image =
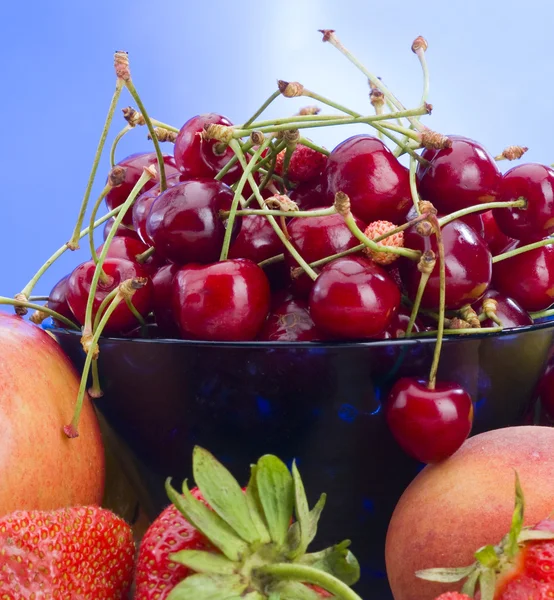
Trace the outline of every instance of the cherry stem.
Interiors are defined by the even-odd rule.
[[[419,194],[417,189],[416,176],[416,160],[411,155],[410,159],[409,172],[409,182],[411,195],[414,206],[417,214],[422,214],[419,207],[420,199]]]
[[[554,237],[550,237],[540,241],[520,247],[493,257],[491,262],[494,264],[518,255],[547,245],[554,244]]]
[[[49,296],[40,296],[36,295],[38,296],[30,296],[29,299],[30,302],[46,302],[49,300]]]
[[[131,191],[127,199],[122,205],[118,214],[115,219],[112,227],[105,241],[95,269],[91,283],[87,302],[83,335],[91,334],[92,330],[92,315],[94,299],[105,260],[111,243],[121,222],[135,200],[145,183],[151,179],[154,175],[154,169],[148,168],[144,168],[143,173]]]
[[[340,41],[333,31],[327,30],[323,32],[324,36],[324,41],[328,41],[362,72],[369,81],[384,94],[385,98],[389,100],[396,107],[398,111],[406,111],[405,107],[378,77],[367,69]],[[417,119],[409,118],[411,125],[416,129],[422,131],[424,127]]]
[[[0,305],[8,305],[16,307],[22,307],[43,312],[65,324],[71,329],[79,331],[79,327],[69,319],[55,311],[52,310],[46,306],[37,304],[33,302],[22,301],[1,296],[0,297]]]
[[[437,328],[437,338],[434,351],[433,360],[430,371],[429,379],[427,387],[432,390],[435,389],[436,379],[442,346],[444,331],[445,312],[446,308],[445,304],[446,286],[445,254],[441,228],[436,215],[429,215],[429,222],[433,225],[436,238],[439,258],[439,316]]]
[[[99,398],[103,396],[103,393],[100,384],[99,378],[98,363],[98,359],[93,359],[91,364],[92,384],[88,391],[89,395],[93,398]]]
[[[98,262],[98,257],[96,252],[93,231],[94,233],[94,224],[97,213],[103,201],[112,188],[111,184],[107,183],[99,196],[96,201],[94,205],[90,216],[89,227],[89,244],[92,258],[95,264],[99,263]],[[104,282],[106,277],[104,273],[102,273],[101,278]]]
[[[284,253],[277,255],[264,260],[258,263],[258,266],[262,268],[269,265],[284,261],[285,257]]]
[[[316,144],[310,140],[304,137],[300,137],[298,143],[318,152],[326,156],[330,156],[330,151]]]
[[[264,141],[258,148],[249,162],[244,169],[240,179],[234,191],[234,195],[228,217],[222,248],[220,255],[220,261],[226,260],[228,256],[235,218],[242,195],[244,187],[258,159],[271,142],[271,137],[267,137]],[[234,151],[237,156],[246,162],[244,156],[241,146],[236,140],[231,140],[229,146]]]
[[[542,311],[532,312],[528,313],[532,319],[535,320],[552,316],[554,316],[554,311],[553,307]]]
[[[71,238],[67,245],[69,249],[74,250],[78,249],[80,237],[79,232],[82,226],[94,182],[105,143],[117,104],[124,85],[124,81],[118,77],[116,84],[116,88],[111,101],[106,119],[104,124],[99,142],[94,156],[93,163],[81,205],[80,210],[74,230]]]
[[[135,256],[136,261],[141,264],[142,264],[148,260],[149,258],[155,254],[155,248],[150,246],[147,250],[142,253]]]
[[[70,248],[65,244],[57,250],[40,268],[20,293],[26,297],[29,297],[36,284],[52,264]],[[93,223],[93,228],[96,228],[104,223],[111,218],[117,215],[121,210],[123,206],[118,206],[108,213]],[[87,227],[79,233],[79,239],[81,239],[89,233],[90,227]]]
[[[406,128],[393,123],[384,122],[382,125],[383,128],[389,129],[397,132],[402,133],[407,137],[415,141],[421,141],[420,134],[411,129]]]
[[[338,103],[337,103],[310,90],[304,89],[302,95],[313,99],[327,105],[340,111],[354,116],[360,116],[359,114]]]
[[[499,327],[479,328],[443,329],[441,335],[462,335],[482,334],[497,333],[504,330],[500,325]],[[439,329],[415,333],[411,337],[432,337],[437,336],[437,341],[439,338]],[[434,390],[434,386],[428,388]]]
[[[496,323],[499,327],[503,327],[502,322],[497,315],[495,311],[484,311],[478,315],[478,318],[480,322],[485,321],[483,320],[489,319]]]
[[[347,600],[363,600],[351,588],[339,579],[330,574],[318,569],[305,565],[286,563],[275,563],[260,567],[255,570],[256,574],[268,575],[281,580],[290,580],[317,585],[332,594],[338,599]]]
[[[415,53],[419,60],[422,69],[423,79],[423,89],[421,103],[425,104],[427,101],[429,90],[429,72],[425,54],[425,49],[422,47],[420,47],[415,50]]]
[[[110,153],[110,164],[112,169],[116,165],[115,158],[115,154],[117,146],[120,141],[133,127],[130,125],[126,125],[116,136],[111,146]]]
[[[131,299],[132,298],[125,298],[125,301],[130,311],[135,317],[143,330],[146,326],[146,322],[142,315],[140,314],[134,305]]]
[[[226,165],[215,175],[214,180],[221,181],[231,168],[238,162],[238,158],[236,154],[226,163]],[[243,153],[248,151],[252,148],[253,144],[250,140],[242,146]]]
[[[288,211],[268,209],[243,209],[235,211],[236,216],[241,216],[256,215],[265,216],[269,215],[282,217],[281,216],[294,218],[299,217],[319,217],[328,216],[336,213],[337,212],[334,206],[326,209],[304,211],[300,210],[296,211]],[[223,218],[227,218],[231,211],[220,211],[220,216]]]
[[[274,91],[269,97],[252,116],[242,126],[242,128],[246,128],[250,126],[254,121],[259,116],[263,113],[272,102],[280,96],[281,92],[278,90]]]
[[[99,325],[101,319],[107,307],[115,297],[119,291],[117,287],[108,294],[105,297],[100,304],[94,318],[93,327],[93,331],[96,331]]]
[[[424,271],[421,275],[416,294],[412,308],[408,325],[405,332],[405,337],[410,337],[417,317],[419,312],[422,297],[424,292],[431,273]]]
[[[138,93],[131,78],[130,77],[124,81],[129,92],[132,96],[136,103],[138,108],[144,119],[152,140],[155,150],[157,158],[160,181],[160,193],[167,189],[167,182],[163,157],[159,141],[154,130],[154,126]]]
[[[451,222],[472,213],[482,212],[498,208],[525,208],[527,203],[525,199],[522,198],[515,201],[499,202],[490,202],[471,206],[452,213],[439,219],[439,225],[442,227]]]
[[[375,123],[371,125],[378,131],[378,132],[387,137],[399,148],[404,152],[402,153],[408,153],[412,159],[413,159],[425,166],[428,164],[428,161],[415,152],[406,142],[400,139],[391,133],[385,128]],[[404,136],[404,140],[408,140],[408,136]]]

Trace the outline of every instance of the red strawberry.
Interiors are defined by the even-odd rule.
[[[131,587],[135,549],[131,528],[119,517],[107,510],[97,507],[75,507],[53,511],[18,511],[0,518],[0,598],[8,600],[59,598],[106,600],[125,599]]]
[[[516,503],[510,531],[499,544],[482,547],[475,553],[476,563],[467,567],[461,567],[450,569],[431,569],[416,573],[420,577],[431,581],[454,582],[467,578],[463,591],[473,595],[477,584],[479,588],[474,597],[480,600],[546,600],[554,597],[554,521],[547,519],[540,522],[532,528],[522,527],[524,512],[524,500],[522,490],[516,473]],[[447,593],[440,596],[436,600],[461,600],[468,597],[464,595],[451,596]]]
[[[309,181],[318,177],[321,173],[326,163],[327,158],[324,154],[302,144],[298,144],[293,152],[289,163],[288,172],[288,176],[289,180],[297,183]],[[277,156],[275,168],[275,173],[282,174],[285,151],[283,150]]]
[[[397,228],[397,226],[388,221],[378,220],[373,222],[368,225],[364,233],[369,239],[374,240]],[[391,252],[376,252],[367,247],[362,251],[371,258],[376,263],[382,265],[388,265],[394,262],[400,256]],[[402,231],[391,235],[378,242],[378,245],[387,246],[400,247],[404,247],[404,236]]]

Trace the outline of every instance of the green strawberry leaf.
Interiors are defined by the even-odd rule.
[[[168,555],[171,561],[184,565],[196,572],[201,573],[208,573],[224,575],[236,574],[237,564],[231,561],[222,555],[216,554],[209,552],[197,550],[184,550]]]
[[[174,587],[167,598],[167,600],[208,600],[228,600],[234,597],[240,597],[242,593],[246,590],[247,586],[242,576],[238,575],[195,574],[186,578]]]
[[[498,554],[495,547],[491,545],[487,545],[478,550],[475,554],[475,557],[480,564],[484,567],[492,568],[492,569],[496,568],[499,562]]]
[[[504,550],[507,556],[511,558],[515,556],[519,550],[518,539],[523,527],[524,511],[524,496],[517,471],[515,473],[515,506],[510,530]]]
[[[252,520],[246,498],[239,484],[231,474],[213,455],[203,448],[196,446],[193,452],[193,472],[195,481],[203,496],[212,508],[241,538],[249,543],[254,543],[259,541],[258,531]]]
[[[554,532],[541,530],[529,529],[525,529],[518,535],[518,543],[523,543],[528,541],[541,540],[547,540],[554,539]]]
[[[260,501],[271,538],[278,546],[282,546],[285,542],[292,517],[294,498],[293,479],[285,464],[275,456],[267,455],[258,460],[256,472],[256,482]]]
[[[346,540],[341,543],[319,552],[303,555],[298,561],[299,564],[307,565],[330,574],[339,579],[344,583],[350,586],[354,584],[359,580],[360,574],[360,567],[358,562],[354,555],[347,549],[350,545],[350,540]]]
[[[165,487],[170,500],[187,520],[191,524],[208,538],[216,547],[220,549],[227,558],[234,561],[239,561],[248,550],[248,546],[225,521],[201,502],[193,497],[188,489],[186,479],[183,485],[183,495],[181,495],[171,486],[170,479],[167,478]]]
[[[495,591],[496,583],[496,573],[494,569],[483,569],[479,577],[479,587],[481,600],[494,600]]]
[[[260,541],[264,544],[270,543],[271,539],[265,520],[263,510],[259,498],[256,481],[256,475],[257,469],[256,465],[251,465],[251,476],[246,491],[246,499],[250,513],[251,518],[257,530]]]
[[[475,569],[470,573],[462,588],[462,592],[472,598],[474,597],[477,582],[481,573],[480,569],[475,565]]]
[[[465,567],[449,568],[433,568],[416,571],[416,577],[429,581],[448,583],[458,582],[467,577],[474,571],[476,570],[476,563]]]

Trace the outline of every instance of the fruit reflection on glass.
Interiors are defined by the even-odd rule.
[[[456,451],[470,433],[473,415],[472,397],[456,382],[436,380],[443,336],[493,335],[505,329],[532,324],[534,318],[548,314],[554,285],[554,251],[551,245],[554,217],[554,171],[541,164],[520,164],[502,175],[496,160],[520,158],[526,149],[512,146],[494,159],[479,142],[457,135],[444,135],[427,128],[420,119],[430,113],[425,39],[417,37],[412,48],[424,68],[424,91],[420,104],[411,110],[346,50],[332,30],[323,30],[323,38],[355,64],[369,81],[375,114],[363,115],[293,82],[278,81],[278,87],[248,121],[236,125],[220,114],[208,113],[189,118],[179,129],[150,117],[134,86],[126,52],[115,53],[116,87],[73,235],[38,271],[15,299],[1,298],[21,315],[33,307],[35,323],[53,316],[56,325],[80,330],[86,358],[74,416],[64,434],[75,438],[89,377],[93,396],[101,395],[97,363],[100,335],[154,337],[225,342],[349,343],[426,336],[437,337],[431,371],[393,382],[384,412],[393,436],[407,453],[424,462],[438,462]],[[138,107],[122,110],[128,124],[112,143],[110,172],[83,228],[99,160],[120,94],[125,87]],[[34,303],[34,287],[50,265],[68,249],[77,250],[81,238],[90,251],[83,262],[53,288],[45,305]],[[307,129],[356,124],[361,130],[330,151],[304,136]],[[154,149],[116,161],[117,145],[122,136],[135,128],[147,127]],[[261,113],[278,98],[308,98],[322,106],[303,108],[293,116],[264,120]],[[103,225],[105,242],[98,248],[92,234]],[[162,153],[161,143],[173,144],[172,152]],[[104,201],[110,212],[96,217]]]

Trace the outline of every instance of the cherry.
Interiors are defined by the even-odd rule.
[[[169,188],[156,199],[147,217],[146,232],[153,242],[157,253],[168,260],[180,264],[195,262],[204,264],[218,260],[225,233],[225,224],[218,211],[230,209],[234,194],[227,185],[212,179],[200,179],[182,182]],[[240,222],[237,218],[235,222],[238,228]]]
[[[227,118],[215,113],[209,113],[192,117],[182,127],[176,139],[174,150],[175,163],[183,176],[188,179],[193,178],[212,178],[235,156],[231,148],[226,147],[222,152],[220,148],[221,144],[218,140],[203,140],[202,133],[206,125],[215,124],[229,126],[233,125]],[[229,171],[224,180],[231,183],[238,179],[242,170],[238,161]]]
[[[103,265],[103,270],[110,280],[106,284],[100,280],[93,300],[93,320],[100,305],[106,296],[126,280],[134,278],[147,278],[149,273],[141,266],[128,260],[116,258],[107,258]],[[67,301],[75,317],[81,325],[84,325],[87,301],[95,269],[95,263],[91,260],[76,267],[70,275],[67,286]],[[133,328],[137,324],[137,320],[123,300],[116,308],[110,317],[104,330],[104,334],[117,334]],[[145,318],[151,310],[151,283],[148,278],[146,285],[136,291],[132,300],[134,307]]]
[[[411,313],[411,309],[401,306],[387,327],[378,335],[378,339],[395,339],[404,338],[410,319]],[[417,333],[423,330],[424,326],[422,322],[419,318],[416,318],[412,329],[412,333]]]
[[[448,136],[452,143],[452,147],[441,149],[425,149],[421,156],[430,163],[426,166],[418,165],[417,174],[419,182],[419,191],[422,198],[431,202],[442,213],[450,213],[477,204],[496,201],[501,178],[501,174],[494,160],[479,143],[461,136]]]
[[[284,249],[281,241],[267,218],[261,215],[249,215],[242,217],[240,230],[236,238],[230,247],[228,258],[247,258],[257,263],[282,253]]]
[[[125,167],[125,178],[123,183],[119,186],[111,189],[105,199],[106,204],[109,210],[112,210],[125,202],[133,188],[143,174],[143,168],[153,165],[157,167],[157,157],[155,152],[150,153],[139,153],[133,154],[120,161],[117,166]],[[167,177],[178,172],[173,157],[164,154],[165,173]],[[127,226],[132,226],[132,211],[128,210],[123,219],[123,224]],[[155,186],[157,182],[153,179],[147,181],[142,189],[145,191]]]
[[[512,298],[520,304],[522,308],[530,312],[545,310],[554,302],[554,246],[546,245],[536,249],[525,252],[493,264],[493,285],[496,290],[503,294]],[[510,251],[526,244],[517,240],[504,250]]]
[[[319,176],[314,180],[298,184],[294,189],[289,192],[289,197],[298,205],[301,210],[307,210],[326,205],[331,206],[333,203],[333,195],[329,192],[325,178]]]
[[[387,423],[394,437],[403,450],[415,459],[425,463],[434,463],[445,459],[453,454],[467,438],[471,430],[473,418],[473,407],[470,395],[456,383],[444,382],[437,382],[434,389],[429,389],[425,381],[408,377],[398,379],[390,392],[385,407],[385,415]]]
[[[183,339],[193,339],[227,341],[242,341],[255,339],[267,316],[270,304],[270,296],[269,283],[262,269],[248,259],[232,259],[208,265],[190,265],[183,267],[175,274],[173,286],[173,311]]]
[[[367,224],[378,219],[401,224],[412,204],[409,183],[409,172],[396,158],[386,145],[377,138],[365,134],[351,137],[340,144],[331,152],[324,172],[326,176],[329,189],[334,198],[335,192],[342,191],[350,197],[352,213]]]
[[[140,239],[149,246],[154,246],[153,242],[148,234],[146,230],[146,222],[148,215],[155,200],[160,194],[160,185],[156,184],[155,186],[144,192],[137,198],[132,208],[132,218],[133,226]],[[167,188],[171,187],[177,184],[180,180],[179,174],[174,174],[167,178]]]
[[[309,306],[311,316],[318,330],[331,339],[369,339],[378,336],[389,326],[399,307],[401,298],[399,289],[386,271],[368,259],[357,257],[344,257],[333,261],[325,266],[315,282],[310,294]]]
[[[359,242],[347,227],[342,216],[338,214],[310,217],[300,217],[292,219],[287,226],[290,241],[304,259],[309,263],[313,262],[357,246]],[[307,297],[312,286],[312,280],[304,273],[293,280],[293,289],[297,295]],[[289,253],[285,253],[285,261],[290,269],[298,267],[296,260]],[[362,231],[366,227],[360,220],[355,220]]]
[[[453,310],[476,301],[484,294],[491,281],[492,269],[491,254],[485,242],[471,227],[458,219],[445,225],[442,229],[442,234],[445,256],[446,286],[446,308]],[[428,280],[421,302],[422,308],[435,309],[439,306],[439,266],[438,251],[435,234],[428,237],[421,236],[411,227],[405,234],[405,246],[422,251],[433,250],[437,258],[436,265]],[[416,295],[421,276],[415,260],[403,259],[399,262],[403,281],[409,297],[413,300]]]
[[[305,300],[291,298],[284,301],[272,309],[258,337],[262,341],[277,341],[298,342],[315,341],[319,340],[319,334],[314,324],[309,312],[308,304]]]
[[[499,254],[510,244],[515,241],[513,239],[505,235],[499,228],[493,212],[494,211],[491,210],[481,213],[481,216],[484,227],[484,237],[493,255]]]
[[[172,263],[163,266],[156,271],[152,278],[152,306],[157,326],[161,335],[172,338],[178,336],[178,330],[172,307],[173,285],[173,281],[176,274],[181,266]]]
[[[48,308],[73,321],[75,318],[67,302],[67,294],[69,275],[66,275],[56,283],[50,292],[47,303]],[[54,322],[58,327],[64,328],[66,325],[55,319]]]
[[[516,239],[531,240],[538,239],[554,232],[554,170],[547,166],[534,163],[528,163],[515,166],[504,174],[500,186],[499,201],[515,201],[522,197],[527,201],[526,209],[516,208],[494,209],[494,216],[500,230],[506,235]]]
[[[121,224],[117,229],[115,233],[115,237],[130,237],[136,239],[140,238],[135,230],[125,226],[126,225]],[[113,226],[115,218],[113,217],[106,221],[103,231],[103,240],[106,240]]]
[[[523,309],[515,300],[500,293],[495,290],[489,289],[480,301],[473,306],[478,314],[482,311],[483,301],[489,298],[493,299],[497,302],[497,306],[494,312],[501,322],[504,329],[508,329],[516,327],[532,325],[533,321],[528,312]],[[497,323],[490,319],[485,319],[481,324],[482,327],[498,327]]]
[[[150,248],[140,240],[128,237],[114,237],[107,252],[107,257],[114,258],[120,258],[141,264],[144,269],[151,273],[159,268],[163,261],[155,254],[142,263],[138,263],[137,256],[147,251]],[[96,249],[97,255],[100,255],[104,245],[104,243]]]

